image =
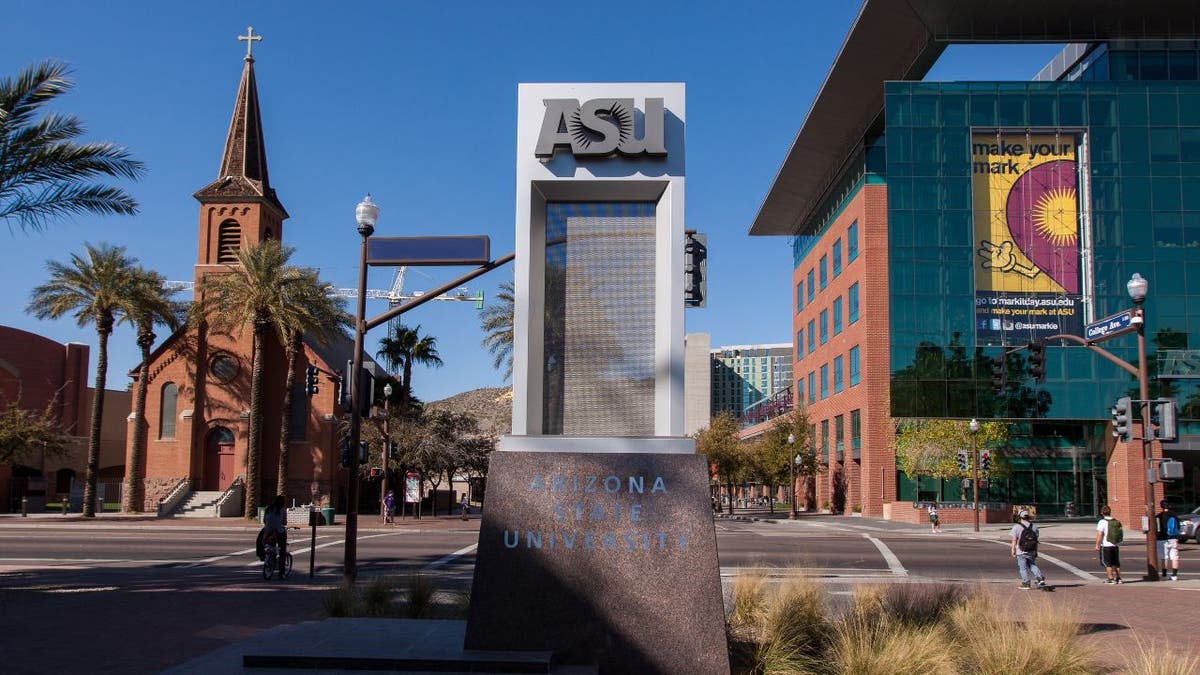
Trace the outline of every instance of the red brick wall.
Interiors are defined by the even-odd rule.
[[[1146,513],[1145,489],[1147,484],[1142,442],[1136,439],[1142,434],[1140,422],[1134,422],[1132,428],[1135,439],[1128,443],[1117,442],[1108,458],[1107,467],[1108,504],[1112,509],[1112,515],[1123,523],[1125,529],[1130,532],[1140,531],[1142,518]],[[1157,504],[1163,497],[1162,483],[1154,485],[1153,512],[1157,512]],[[1162,458],[1162,444],[1154,441],[1151,445],[1152,457]]]

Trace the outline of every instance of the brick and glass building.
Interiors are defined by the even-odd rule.
[[[793,240],[794,392],[809,416],[815,449],[829,466],[818,482],[819,501],[843,500],[869,515],[914,519],[913,501],[961,499],[960,481],[908,476],[897,470],[894,447],[897,422],[922,419],[999,420],[1010,422],[1011,442],[1001,450],[1010,472],[990,482],[981,500],[1036,505],[1043,514],[1088,513],[1106,502],[1126,522],[1138,523],[1146,504],[1140,424],[1131,442],[1114,440],[1109,410],[1120,396],[1138,397],[1137,379],[1093,351],[1064,338],[1047,341],[1044,383],[1030,376],[1027,345],[1059,334],[1083,336],[1085,326],[1134,307],[1125,285],[1135,272],[1150,280],[1144,308],[1150,396],[1176,399],[1182,424],[1179,442],[1151,444],[1152,454],[1183,460],[1187,474],[1165,491],[1177,503],[1196,503],[1200,478],[1200,386],[1200,235],[1200,23],[1194,2],[1108,3],[1086,8],[1074,2],[1050,0],[1026,7],[936,0],[915,3],[866,0],[749,231],[754,235],[782,235]],[[1064,50],[1032,82],[924,81],[923,77],[949,44],[969,42],[1065,44]],[[1136,335],[1128,333],[1098,344],[1130,364],[1138,365]],[[1007,380],[999,392],[993,385],[992,360],[1004,358]]]

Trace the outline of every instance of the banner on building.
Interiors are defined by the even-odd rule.
[[[972,134],[972,167],[976,338],[980,345],[1018,345],[1055,334],[1081,334],[1084,321],[1081,287],[1081,263],[1076,148],[1079,141],[1075,133],[1031,133],[1023,130],[976,132]]]

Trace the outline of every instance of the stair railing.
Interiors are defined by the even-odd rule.
[[[243,476],[238,476],[234,481],[216,501],[213,508],[213,516],[218,517],[234,517],[241,516],[244,504],[245,481]]]
[[[159,500],[157,508],[157,517],[163,517],[170,514],[189,496],[190,492],[191,480],[188,478],[182,478],[167,495]]]

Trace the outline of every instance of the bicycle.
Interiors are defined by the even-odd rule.
[[[265,556],[262,571],[264,579],[269,580],[278,572],[281,580],[289,578],[293,563],[293,556],[291,552],[285,553],[285,558],[283,562],[283,569],[279,570],[279,543],[276,539],[264,544]]]

